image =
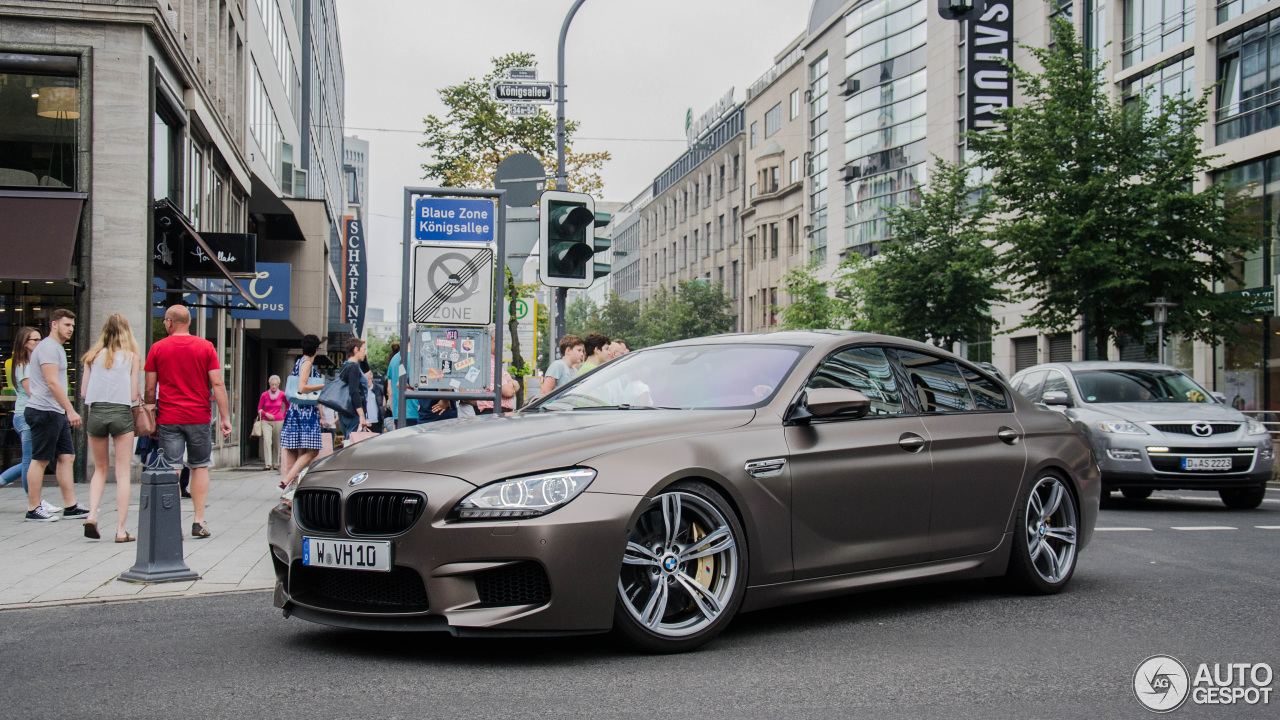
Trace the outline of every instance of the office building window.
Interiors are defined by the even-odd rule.
[[[810,167],[811,185],[809,203],[811,209],[810,222],[810,244],[811,262],[825,264],[827,260],[827,129],[826,123],[828,92],[828,58],[825,54],[809,66],[810,115],[809,132]]]
[[[800,93],[799,89],[791,91],[789,98],[789,110],[788,119],[790,120],[794,119],[799,115],[800,109]]]
[[[1122,67],[1127,68],[1134,64],[1154,57],[1194,37],[1195,11],[1195,0],[1130,0],[1123,3]]]
[[[749,144],[750,148],[755,148],[757,144],[757,131],[758,123],[753,121],[750,125],[749,136]]]
[[[1127,106],[1145,99],[1150,110],[1158,112],[1164,99],[1189,92],[1194,95],[1197,89],[1195,85],[1195,58],[1190,51],[1171,61],[1162,64],[1124,83],[1122,90],[1124,101]]]
[[[767,111],[765,115],[765,138],[768,138],[777,132],[781,128],[782,118],[782,107],[780,102]]]
[[[1217,22],[1220,24],[1260,7],[1265,4],[1268,0],[1228,0],[1224,2],[1217,3]]]
[[[5,54],[17,63],[12,67],[0,66],[0,186],[40,186],[48,188],[76,188],[76,165],[80,116],[80,89],[77,58],[64,56]],[[38,68],[38,74],[28,74],[27,68]]]
[[[1219,85],[1215,115],[1217,142],[1220,144],[1261,132],[1280,125],[1280,14],[1274,14],[1271,18],[1219,41],[1218,77]]]

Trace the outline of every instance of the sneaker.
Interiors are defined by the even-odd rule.
[[[46,501],[42,500],[41,502],[41,506],[47,514],[54,515],[63,512],[64,508],[60,506],[56,506]]]
[[[25,517],[25,521],[32,522],[53,522],[59,520],[59,516],[47,513],[41,505],[34,510],[27,511]]]
[[[78,503],[73,507],[63,510],[62,517],[66,519],[82,519],[88,517],[90,511],[82,505]]]

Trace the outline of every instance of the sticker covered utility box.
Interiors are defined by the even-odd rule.
[[[490,378],[490,365],[492,361],[492,340],[488,328],[420,328],[412,332],[413,346],[411,356],[415,358],[416,386],[418,390],[487,390]]]

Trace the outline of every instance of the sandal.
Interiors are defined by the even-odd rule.
[[[115,543],[122,543],[135,542],[137,538],[127,532],[123,538],[117,536],[115,539]]]
[[[192,523],[191,535],[196,538],[209,538],[211,535],[207,528],[207,523]]]
[[[87,521],[83,525],[83,529],[84,537],[91,539],[100,539],[101,537],[99,532],[97,522]]]

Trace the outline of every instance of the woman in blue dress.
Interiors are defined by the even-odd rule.
[[[286,413],[281,434],[281,441],[286,459],[293,459],[292,464],[287,461],[281,465],[287,469],[280,487],[285,487],[305,468],[315,459],[322,446],[320,416],[317,404],[307,405],[293,402],[291,397]],[[320,342],[317,336],[308,334],[301,341],[303,357],[296,361],[291,375],[298,377],[298,393],[308,393],[318,391],[323,387],[323,379],[314,368],[314,361]]]

